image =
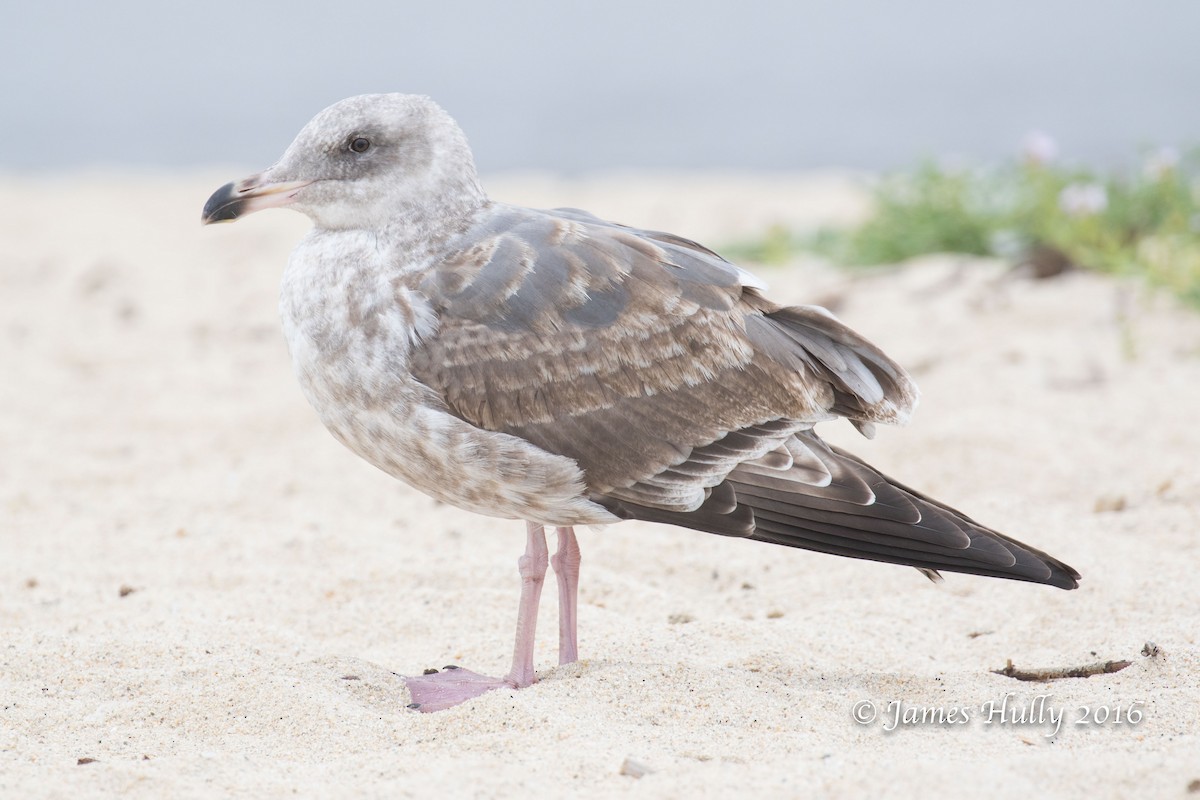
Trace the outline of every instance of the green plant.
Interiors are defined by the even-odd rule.
[[[775,264],[797,250],[815,251],[846,265],[890,264],[933,251],[998,256],[1020,263],[1048,253],[1061,263],[1118,274],[1139,275],[1170,290],[1188,302],[1200,307],[1200,151],[1182,155],[1164,149],[1146,153],[1141,170],[1130,174],[1108,174],[1057,165],[1046,157],[1044,139],[1042,153],[1028,153],[1024,160],[986,168],[953,167],[927,161],[912,170],[885,177],[874,188],[874,212],[861,226],[849,229],[826,229],[804,238],[775,228],[758,243],[734,248],[741,256]]]

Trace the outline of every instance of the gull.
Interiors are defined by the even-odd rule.
[[[1076,570],[888,477],[817,435],[814,425],[843,417],[869,438],[876,424],[907,422],[919,396],[911,377],[882,351],[818,306],[783,306],[767,299],[763,283],[706,247],[677,235],[615,224],[578,209],[537,210],[491,201],[480,184],[466,137],[448,113],[424,95],[380,94],[352,97],[324,109],[303,128],[274,167],[218,189],[203,208],[203,223],[232,221],[260,209],[287,206],[308,216],[314,225],[291,255],[282,280],[279,309],[293,367],[303,393],[333,436],[367,462],[437,499],[476,513],[527,522],[526,552],[518,559],[521,588],[512,668],[502,679],[458,667],[405,679],[415,707],[427,712],[447,708],[495,688],[525,688],[536,681],[533,650],[539,597],[549,563],[559,586],[559,662],[577,661],[577,592],[581,555],[574,527],[640,520],[843,556],[914,566],[936,581],[943,570],[1076,588]],[[546,526],[556,527],[557,553],[549,557]]]

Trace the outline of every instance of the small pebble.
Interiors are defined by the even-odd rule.
[[[435,668],[427,668],[423,670],[423,675],[438,674],[439,670]]]

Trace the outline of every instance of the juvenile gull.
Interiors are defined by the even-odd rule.
[[[575,209],[532,210],[491,201],[480,185],[466,138],[453,120],[427,97],[387,93],[347,98],[316,115],[272,168],[216,190],[203,209],[203,222],[231,221],[258,209],[290,205],[315,223],[292,255],[282,281],[279,312],[301,390],[334,436],[369,463],[442,501],[486,515],[527,521],[527,546],[518,563],[522,584],[512,670],[500,679],[457,668],[406,680],[415,705],[425,712],[445,708],[499,686],[522,688],[534,682],[533,649],[538,600],[549,561],[559,583],[559,661],[576,661],[576,603],[580,556],[574,526],[638,519],[840,555],[913,566],[935,579],[944,570],[1076,588],[1078,572],[888,477],[818,437],[814,424],[843,417],[869,437],[875,423],[906,422],[917,400],[917,389],[905,371],[873,345],[817,306],[783,307],[766,299],[762,283],[709,249],[672,234],[626,227]],[[549,559],[543,526],[557,527],[558,551]]]

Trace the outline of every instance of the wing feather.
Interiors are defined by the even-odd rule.
[[[746,273],[699,245],[677,237],[605,223],[581,212],[539,212],[497,205],[436,268],[422,275],[417,286],[439,313],[439,330],[414,353],[412,369],[416,377],[440,395],[449,410],[478,427],[511,433],[578,462],[594,493],[636,487],[640,501],[649,502],[657,490],[663,508],[680,507],[679,483],[690,473],[686,469],[654,484],[653,477],[694,457],[704,463],[691,488],[712,487],[741,461],[760,458],[785,444],[790,432],[836,416],[833,408],[856,396],[864,420],[895,417],[880,407],[910,405],[916,394],[898,366],[829,316],[773,306],[745,284]],[[863,359],[881,363],[894,379],[884,387]],[[778,430],[754,428],[784,422]]]
[[[882,475],[857,459],[825,445],[811,429],[817,422],[845,416],[869,436],[874,423],[905,422],[917,400],[917,390],[902,368],[820,307],[780,307],[764,299],[750,276],[704,247],[673,235],[619,226],[569,208],[546,212],[495,205],[430,269],[405,286],[426,296],[438,316],[438,328],[412,352],[411,372],[440,397],[447,410],[474,426],[520,437],[547,451],[574,459],[584,475],[589,498],[620,517],[641,519],[837,554],[907,564],[929,573],[940,568],[1074,587],[1078,574],[1062,563],[1010,539]]]

